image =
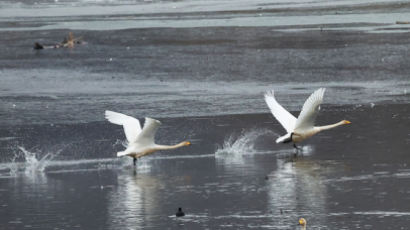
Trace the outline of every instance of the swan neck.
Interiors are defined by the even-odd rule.
[[[323,126],[321,126],[317,127],[318,131],[328,130],[331,129],[335,128],[344,124],[344,122],[342,121],[339,122],[334,124]]]
[[[170,150],[179,148],[185,145],[184,144],[182,141],[181,143],[174,145],[156,145],[156,149],[159,150]]]

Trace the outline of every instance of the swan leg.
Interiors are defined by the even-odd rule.
[[[137,158],[133,158],[133,164],[135,168],[137,162]]]
[[[297,156],[300,150],[301,153],[303,149],[300,147],[299,147],[294,143],[293,142],[293,146],[296,150],[295,156]]]

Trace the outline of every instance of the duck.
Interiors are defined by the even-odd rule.
[[[185,213],[183,212],[181,207],[179,207],[178,210],[175,215],[177,216],[175,217],[181,217],[185,216]]]

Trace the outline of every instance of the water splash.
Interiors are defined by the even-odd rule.
[[[137,167],[137,171],[141,173],[146,172],[150,172],[151,170],[151,165],[152,167],[151,163],[147,162],[149,161],[143,160],[139,162],[138,161]]]
[[[50,152],[45,155],[39,159],[39,158],[36,153],[28,151],[24,147],[18,146],[18,149],[24,154],[25,164],[25,170],[26,174],[31,173],[36,171],[43,172],[52,159],[59,155],[62,151],[63,149],[58,150],[54,155]]]
[[[131,169],[133,169],[137,171],[139,173],[146,173],[151,171],[152,167],[152,159],[148,158],[139,158],[135,167],[132,162],[133,162],[132,158],[128,157],[119,157],[121,158],[116,158],[117,163],[118,162],[112,169],[114,169],[116,168],[121,170],[128,171]]]
[[[16,158],[17,160],[18,156],[19,155],[15,154],[12,159],[11,162],[7,168],[9,169],[9,172],[10,176],[16,176],[19,170],[19,169],[16,163]]]
[[[306,145],[301,147],[302,149],[301,154],[303,154],[305,156],[310,156],[315,149],[314,150],[314,146],[310,145]]]
[[[116,142],[111,146],[115,147],[119,145],[120,145],[126,148],[128,147],[128,142],[127,140],[123,140],[117,139]]]
[[[290,144],[288,144],[286,149],[283,149],[279,151],[277,151],[277,157],[282,159],[287,158],[294,156],[294,154],[297,154],[299,156],[311,156],[315,149],[314,146],[310,145],[298,145],[298,149],[300,150],[297,150],[292,147],[292,143]]]
[[[255,148],[255,143],[257,139],[261,136],[269,134],[275,134],[271,131],[266,129],[259,130],[261,129],[257,129],[255,130],[247,131],[243,132],[238,136],[232,135],[226,139],[222,147],[216,150],[215,155],[218,158],[236,158],[239,160],[245,155],[253,154],[257,152]]]

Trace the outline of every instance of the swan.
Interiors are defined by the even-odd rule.
[[[157,130],[161,124],[161,122],[157,120],[147,117],[146,116],[144,126],[141,130],[141,126],[139,120],[133,117],[120,113],[106,110],[105,113],[105,118],[111,123],[123,126],[126,138],[128,142],[127,147],[124,151],[117,152],[117,157],[128,156],[133,158],[134,167],[138,158],[148,155],[160,150],[170,150],[179,148],[185,146],[189,146],[191,143],[188,141],[184,141],[178,144],[174,145],[161,145],[155,144],[155,135]]]
[[[324,94],[325,92],[325,88],[320,88],[311,94],[304,104],[298,118],[295,117],[280,105],[276,100],[274,96],[274,91],[269,91],[265,93],[265,101],[270,109],[273,115],[284,128],[287,132],[287,134],[276,139],[276,143],[284,143],[293,142],[293,146],[297,149],[296,143],[298,143],[322,131],[334,128],[343,125],[350,124],[351,122],[347,120],[343,120],[337,123],[329,125],[323,126],[314,126],[315,119],[320,108],[320,104],[322,103]]]

